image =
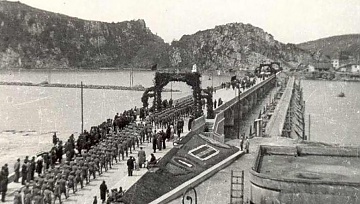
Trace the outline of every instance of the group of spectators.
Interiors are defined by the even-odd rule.
[[[191,113],[191,107],[190,102],[186,100],[182,103],[177,103],[176,107],[172,104],[161,112],[152,114],[151,117],[144,118],[148,113],[146,109],[139,109],[135,108],[115,115],[114,120],[109,119],[97,126],[92,126],[89,132],[85,130],[79,135],[77,141],[73,133],[64,144],[54,132],[53,138],[53,146],[49,152],[45,152],[31,158],[27,156],[22,163],[19,157],[14,165],[14,182],[21,182],[22,187],[14,193],[14,204],[52,204],[57,201],[61,204],[64,195],[66,199],[70,196],[70,191],[74,194],[81,189],[93,179],[112,168],[113,165],[127,158],[128,176],[132,176],[133,169],[154,166],[158,161],[152,153],[151,158],[147,163],[145,151],[140,147],[138,154],[138,162],[133,156],[129,156],[139,145],[146,141],[153,144],[154,153],[158,150],[165,149],[166,145],[165,141],[174,138],[174,133],[178,131],[179,135],[183,130],[184,122],[182,117]],[[100,190],[100,199],[105,202],[107,193],[109,202],[120,200],[125,191],[121,189],[123,188],[108,190],[106,186],[105,195],[103,191],[106,185],[104,181]],[[4,202],[7,189],[9,171],[6,163],[0,173],[0,192],[2,192],[2,201]],[[153,125],[159,125],[159,128],[164,127],[158,124],[165,124],[165,130],[155,131],[152,130]],[[169,121],[169,117],[163,118],[167,113],[173,113],[175,109],[179,110],[172,115]],[[137,116],[143,116],[139,119],[143,122],[135,123]],[[177,128],[174,128],[174,123],[177,120],[181,121],[176,123]],[[94,197],[94,203],[97,203],[97,197]]]
[[[119,123],[114,124],[111,118],[97,126],[92,127],[89,133],[85,130],[75,142],[74,135],[71,135],[65,144],[54,134],[53,137],[53,146],[49,152],[45,152],[31,158],[27,156],[22,163],[19,157],[14,165],[14,182],[19,182],[20,177],[22,186],[14,195],[14,204],[38,204],[47,203],[52,204],[58,201],[61,203],[63,194],[67,199],[70,195],[70,191],[75,194],[78,190],[78,185],[81,189],[93,179],[110,169],[114,163],[124,159],[134,150],[136,146],[145,141],[144,134],[150,126],[142,123],[138,124],[135,123],[136,115],[136,110],[132,109],[119,115],[123,120]],[[0,190],[2,193],[2,201],[4,202],[7,188],[9,172],[7,164],[5,164],[0,173]]]

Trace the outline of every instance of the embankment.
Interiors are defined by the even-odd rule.
[[[1,81],[0,84],[1,85],[21,86],[31,86],[46,87],[50,87],[69,88],[81,88],[81,84],[70,84],[52,83],[42,82],[42,83],[22,82],[5,82]],[[141,91],[145,91],[147,88],[140,85],[138,85],[131,87],[124,86],[106,85],[94,85],[82,84],[83,88],[88,89],[101,89],[120,90],[124,90]],[[163,92],[181,92],[178,90],[174,90],[164,89]]]

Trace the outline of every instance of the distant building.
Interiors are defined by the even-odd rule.
[[[315,70],[315,66],[314,65],[308,64],[307,67],[308,72],[314,72]]]
[[[352,64],[351,67],[351,72],[356,73],[360,73],[360,65],[358,64]]]
[[[309,63],[307,67],[308,71],[308,72],[321,71],[319,72],[324,71],[333,71],[333,64],[330,62],[311,62],[313,63]]]
[[[339,67],[338,71],[343,72],[360,73],[360,66],[359,64],[349,63],[351,64],[346,64]]]
[[[333,59],[332,58],[331,63],[333,67],[333,68],[338,69],[340,65],[340,60],[338,59]]]
[[[192,71],[190,71],[194,73],[198,72],[196,64],[195,63],[192,67]]]

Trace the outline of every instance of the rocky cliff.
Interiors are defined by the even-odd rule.
[[[171,66],[188,67],[195,63],[203,69],[223,68],[222,69],[230,68],[253,69],[261,63],[272,61],[277,61],[284,62],[289,66],[298,64],[304,61],[308,61],[311,57],[310,53],[299,48],[292,44],[284,44],[276,41],[272,35],[264,31],[260,28],[255,27],[249,24],[234,23],[218,26],[213,29],[198,32],[192,35],[185,35],[178,41],[172,42],[172,49],[170,58]]]
[[[150,67],[156,63],[162,66],[169,66],[168,61],[167,50],[170,47],[161,38],[153,34],[146,26],[144,20],[129,21],[117,23],[108,23],[93,21],[88,21],[62,15],[33,8],[17,2],[12,2],[0,1],[0,68],[64,68],[75,67],[80,68],[119,67]]]
[[[159,37],[155,35],[147,28],[144,20],[128,21],[117,23],[109,23],[84,20],[41,10],[16,2],[0,1],[0,68],[88,68],[111,67],[143,67],[149,68],[156,63],[161,67],[190,67],[195,63],[202,69],[212,69],[216,68],[225,69],[253,69],[261,63],[272,61],[279,61],[288,66],[294,66],[311,58],[310,52],[303,50],[292,44],[284,44],[275,40],[273,36],[261,29],[248,24],[234,23],[218,26],[213,29],[198,32],[192,35],[184,35],[179,41],[175,41],[170,45],[166,43]]]

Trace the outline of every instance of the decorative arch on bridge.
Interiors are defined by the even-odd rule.
[[[149,103],[148,104],[148,100],[150,97],[154,97],[155,96],[154,89],[155,91],[155,87],[149,87],[151,88],[147,88],[144,92],[142,97],[141,100],[143,104],[143,107],[148,107]]]
[[[203,94],[201,95],[201,99],[202,98],[206,99],[207,107],[207,119],[214,119],[215,117],[215,115],[213,107],[213,88],[209,87],[206,89],[204,89],[202,90]]]
[[[154,86],[146,89],[142,97],[143,106],[146,107],[149,105],[148,102],[148,97],[154,97],[154,101],[153,105],[156,110],[162,110],[162,97],[161,97],[163,89],[168,83],[173,81],[178,82],[184,82],[188,85],[192,87],[193,90],[195,117],[199,117],[203,114],[201,106],[201,97],[202,99],[201,90],[201,83],[200,79],[201,75],[198,73],[173,73],[169,73],[155,72]]]

